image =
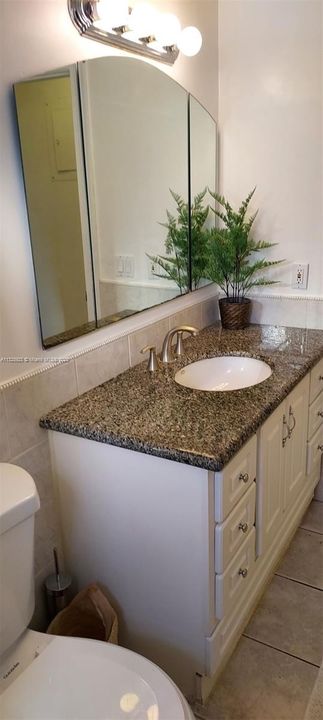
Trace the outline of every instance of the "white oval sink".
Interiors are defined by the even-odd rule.
[[[253,358],[238,356],[219,356],[198,361],[186,366],[177,372],[175,376],[175,381],[179,384],[189,388],[207,391],[230,391],[253,386],[262,382],[272,375],[272,370],[269,365],[262,361]]]

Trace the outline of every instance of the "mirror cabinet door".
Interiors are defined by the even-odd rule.
[[[214,201],[209,191],[215,192],[217,187],[216,166],[217,168],[216,123],[206,109],[190,94],[189,103],[190,110],[189,114],[190,150],[190,193],[191,215],[190,249],[191,255],[191,289],[195,290],[210,282],[205,277],[205,272],[207,256],[207,230],[215,226]]]
[[[96,328],[92,270],[85,188],[76,73],[73,69],[56,76],[47,76],[16,84],[14,88],[16,101],[27,204],[43,346],[50,347]]]
[[[134,59],[106,57],[82,62],[79,67],[82,112],[94,266],[97,316],[100,326],[159,304],[189,291],[188,214],[188,147],[187,114],[188,96],[185,90],[165,74],[149,64]]]
[[[207,189],[216,188],[216,130],[214,121],[200,103],[167,75],[148,63],[130,58],[105,57],[82,62],[68,69],[15,84],[15,94],[43,346],[49,347],[196,289],[205,283],[206,231],[214,222],[214,214],[208,209],[213,201]]]

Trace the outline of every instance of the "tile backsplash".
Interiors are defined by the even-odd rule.
[[[34,478],[41,499],[41,507],[35,518],[35,565],[36,609],[32,622],[32,627],[43,630],[46,625],[46,611],[42,588],[45,577],[53,571],[52,549],[56,546],[62,559],[63,555],[61,532],[51,469],[47,431],[40,428],[38,423],[41,415],[96,386],[108,380],[132,366],[146,359],[140,352],[141,348],[148,344],[155,344],[159,352],[166,332],[177,324],[191,324],[201,328],[218,320],[218,310],[217,295],[209,299],[194,303],[179,311],[141,328],[81,353],[54,366],[32,369],[32,373],[3,385],[0,389],[0,461],[13,463],[26,469]]]
[[[315,298],[296,296],[283,296],[271,294],[252,295],[252,307],[251,322],[261,324],[284,325],[292,327],[298,327],[318,329],[323,329],[323,296]]]

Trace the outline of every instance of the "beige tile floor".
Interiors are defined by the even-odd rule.
[[[208,720],[303,720],[308,701],[315,682],[323,656],[323,504],[314,500],[302,521],[288,551],[283,559],[217,684],[206,707],[195,709],[196,717]]]

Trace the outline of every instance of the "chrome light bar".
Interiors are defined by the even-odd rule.
[[[99,17],[96,10],[97,0],[67,0],[69,13],[73,23],[81,35],[93,40],[107,44],[120,49],[154,59],[167,64],[172,65],[179,55],[179,49],[175,46],[167,46],[161,51],[148,45],[154,39],[150,37],[141,38],[137,41],[124,37],[124,33],[129,29],[125,26],[114,28],[112,32],[102,29],[95,24]]]

